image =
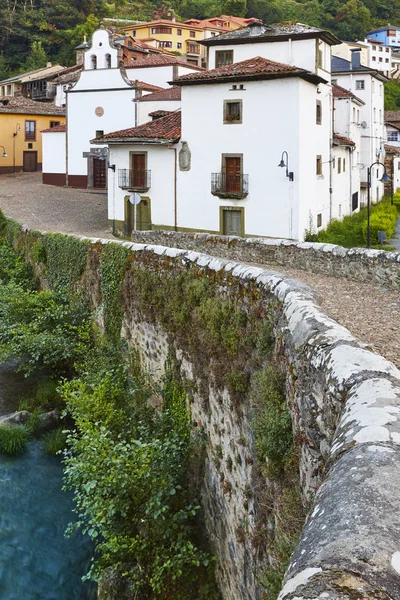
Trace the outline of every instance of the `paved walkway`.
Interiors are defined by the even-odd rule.
[[[6,216],[13,218],[35,229],[68,233],[74,233],[96,237],[112,237],[108,230],[107,205],[107,194],[103,192],[97,193],[63,187],[45,185],[41,183],[41,173],[21,173],[13,175],[0,175],[0,208]]]
[[[345,326],[357,337],[376,351],[395,363],[400,369],[400,337],[399,333],[400,315],[400,291],[389,290],[372,284],[363,284],[339,278],[314,274],[300,269],[284,268],[275,264],[263,264],[265,268],[271,269],[304,282],[319,293],[322,299],[322,308],[327,314]],[[105,194],[45,185],[41,185],[41,175],[37,173],[0,176],[0,207],[6,215],[37,229],[85,235],[92,237],[114,237],[108,232],[107,219],[107,198]],[[398,239],[400,245],[400,230]]]

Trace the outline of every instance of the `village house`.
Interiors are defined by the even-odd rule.
[[[361,191],[361,206],[365,205],[367,201],[368,171],[372,164],[378,161],[383,163],[384,159],[385,132],[384,125],[384,83],[389,80],[380,72],[360,64],[360,53],[356,48],[352,52],[351,61],[336,57],[332,57],[332,83],[336,83],[342,87],[352,92],[365,103],[360,108],[360,121],[359,125],[361,132],[358,163],[360,169]],[[375,165],[371,172],[371,201],[376,202],[382,199],[384,191],[384,186],[381,180],[384,170]]]
[[[22,96],[33,100],[50,102],[54,100],[56,93],[56,89],[53,82],[57,75],[64,71],[66,67],[55,65],[48,63],[46,67],[27,72],[7,79],[0,82],[0,97],[7,97]]]
[[[129,233],[132,228],[132,210],[129,204],[129,192],[145,192],[146,203],[151,206],[151,228],[205,231],[230,235],[270,236],[302,239],[311,221],[327,223],[329,218],[329,171],[323,163],[323,157],[330,158],[330,95],[320,91],[327,81],[307,70],[257,57],[244,61],[212,70],[188,74],[177,79],[174,83],[182,88],[182,122],[179,110],[136,128],[107,134],[92,143],[108,143],[110,164],[115,164],[118,175],[118,189],[109,189],[109,214],[112,225]],[[309,154],[301,151],[307,138]],[[140,188],[145,180],[146,189]],[[173,136],[169,130],[173,124]]]
[[[5,149],[6,157],[1,158],[0,173],[13,173],[23,171],[39,171],[42,167],[42,129],[53,128],[65,122],[65,110],[50,103],[38,102],[22,96],[0,97],[0,143]]]
[[[65,97],[67,121],[67,127],[54,130],[46,129],[43,133],[44,158],[43,165],[43,183],[62,185],[79,188],[93,187],[106,190],[108,177],[107,158],[107,146],[100,147],[89,142],[93,138],[100,138],[105,132],[139,124],[139,102],[145,95],[160,92],[164,86],[171,87],[167,82],[182,74],[201,71],[201,67],[194,66],[160,52],[140,52],[145,59],[138,60],[128,69],[124,67],[121,52],[121,44],[114,42],[114,36],[106,30],[100,29],[95,32],[90,43],[86,42],[78,48],[80,68],[72,68],[66,73],[60,75],[57,85],[64,88],[58,94],[61,103]],[[175,109],[177,94],[176,89],[170,98],[158,99],[148,103],[148,111],[145,107],[141,113],[150,118],[149,113],[162,109],[167,104],[167,110]]]

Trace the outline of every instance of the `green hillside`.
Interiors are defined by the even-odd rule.
[[[400,23],[400,2],[396,0],[384,0],[379,3],[375,0],[307,0],[303,1],[283,0],[168,0],[160,5],[160,0],[123,0],[110,4],[102,0],[0,0],[0,80],[16,72],[45,65],[47,60],[64,64],[74,64],[74,46],[82,42],[84,34],[90,35],[104,17],[144,20],[175,15],[178,19],[199,18],[214,16],[221,13],[242,16],[254,16],[260,18],[266,23],[295,20],[328,29],[342,39],[349,40],[363,39],[366,32],[372,28],[390,22],[395,25]]]

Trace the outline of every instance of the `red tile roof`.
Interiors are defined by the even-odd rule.
[[[333,137],[333,144],[338,145],[345,145],[355,146],[355,142],[348,138],[334,134]]]
[[[395,146],[387,144],[385,144],[384,146],[386,154],[393,154],[400,155],[400,147]]]
[[[177,86],[173,86],[173,87],[154,92],[154,93],[143,96],[140,100],[140,102],[163,101],[170,101],[174,100],[177,101],[181,100],[181,88]]]
[[[182,85],[186,83],[197,82],[210,81],[227,78],[236,78],[242,76],[259,76],[273,74],[273,75],[288,74],[312,74],[307,71],[293,66],[272,61],[258,56],[247,60],[198,73],[192,73],[181,76],[174,81],[175,84]]]
[[[171,111],[159,110],[155,110],[157,111],[150,112],[149,115],[151,117],[154,119],[163,117],[169,114],[170,114]]]
[[[332,92],[333,98],[342,99],[354,99],[363,104],[365,104],[365,102],[359,98],[353,93],[351,91],[344,88],[333,83],[332,88]]]
[[[141,58],[129,64],[125,65],[127,69],[131,69],[147,67],[154,67],[163,66],[178,65],[187,67],[194,70],[202,71],[206,70],[202,67],[200,67],[182,60],[180,60],[174,56],[170,55],[170,56],[163,54],[152,54],[150,55],[145,55]]]
[[[53,133],[58,132],[66,132],[66,124],[62,124],[57,126],[56,126],[42,130],[41,129],[41,133],[45,133],[49,132]]]
[[[175,141],[179,139],[181,135],[181,112],[179,110],[170,113],[165,116],[139,126],[106,134],[101,137],[91,140],[91,143],[97,143],[102,144],[114,141],[121,140],[125,142],[129,140],[133,140],[167,141]]]
[[[65,109],[61,107],[55,106],[55,104],[36,101],[20,96],[5,96],[0,98],[0,113],[23,114],[37,114],[50,115],[65,116]]]
[[[135,81],[131,81],[136,87],[144,91],[155,92],[157,92],[165,89],[165,88],[144,82],[136,80]]]

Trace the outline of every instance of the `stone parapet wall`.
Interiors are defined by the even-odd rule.
[[[158,244],[166,246],[189,249],[208,253],[232,260],[262,263],[274,263],[278,265],[303,269],[311,272],[338,277],[345,277],[358,281],[375,283],[396,289],[400,289],[400,254],[381,250],[370,250],[359,248],[347,249],[337,245],[263,238],[249,238],[231,237],[197,233],[158,231],[138,231],[132,234],[132,240],[141,243]]]
[[[220,297],[239,293],[242,304],[250,306],[257,294],[273,313],[275,340],[274,354],[286,376],[286,393],[295,437],[300,453],[299,475],[304,497],[313,501],[305,526],[291,560],[278,600],[395,600],[400,597],[400,378],[400,372],[392,363],[368,350],[345,329],[322,312],[315,294],[306,286],[277,273],[193,251],[163,246],[105,240],[90,240],[86,273],[81,280],[100,315],[103,301],[98,293],[99,279],[98,262],[91,264],[90,247],[96,248],[97,256],[107,244],[120,244],[129,250],[130,263],[153,272],[177,274],[194,268],[198,277],[218,277]],[[263,595],[256,578],[258,565],[251,540],[257,506],[249,500],[246,536],[238,537],[238,526],[242,524],[247,487],[253,484],[254,443],[250,425],[252,408],[250,398],[246,398],[239,410],[226,388],[220,394],[215,390],[212,370],[204,373],[201,382],[187,348],[178,346],[161,324],[145,322],[134,306],[135,280],[130,278],[128,269],[123,310],[123,333],[131,345],[139,348],[145,366],[156,378],[163,369],[166,357],[172,349],[179,361],[182,376],[194,385],[190,407],[192,419],[202,426],[207,438],[203,493],[203,504],[208,530],[219,564],[217,576],[224,600],[259,600]],[[235,451],[242,459],[232,468],[216,467],[216,445],[223,451]],[[212,247],[215,254],[220,242],[214,239]]]

